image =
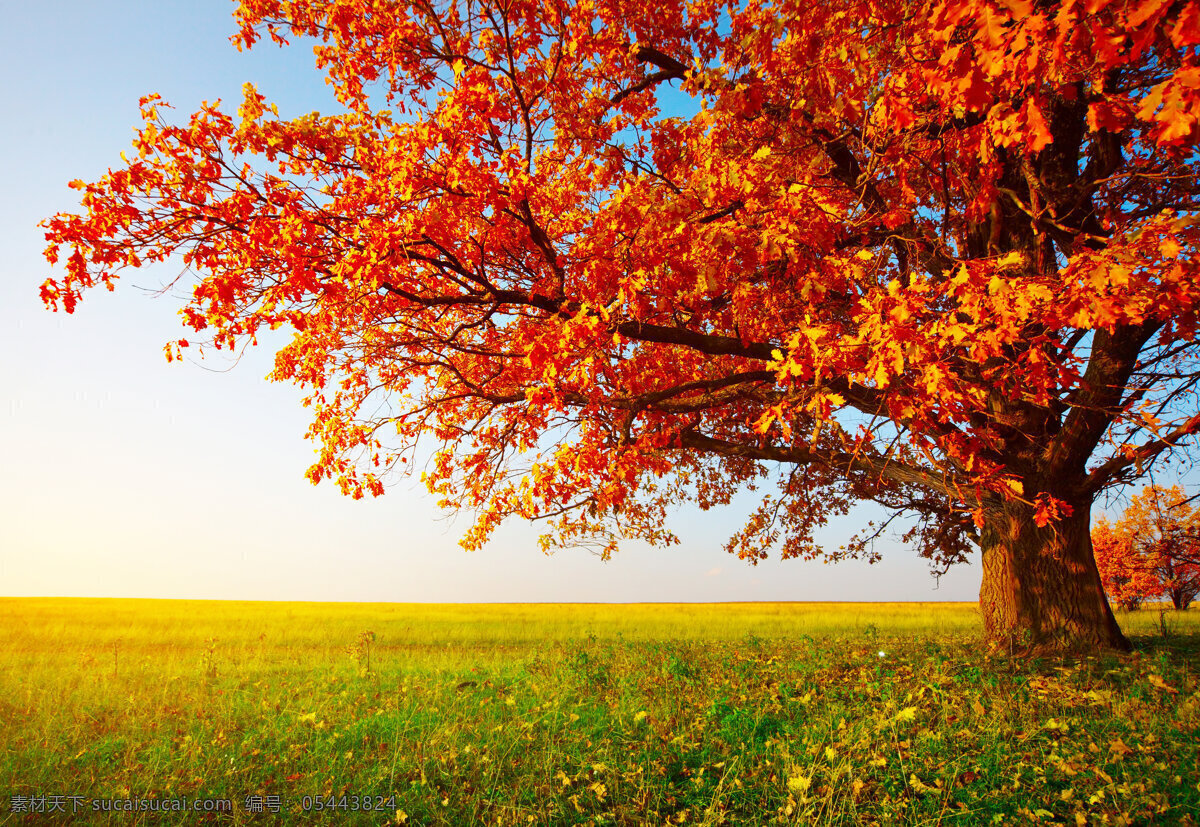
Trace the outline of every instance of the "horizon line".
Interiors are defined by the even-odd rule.
[[[596,605],[727,605],[750,604],[809,604],[832,603],[858,604],[925,603],[977,603],[977,600],[916,600],[908,599],[886,600],[839,600],[835,599],[813,600],[670,600],[597,601],[537,600],[528,601],[510,600],[447,601],[302,599],[278,598],[216,598],[194,597],[144,597],[57,595],[0,595],[0,600],[131,600],[197,602],[284,603],[401,605]]]

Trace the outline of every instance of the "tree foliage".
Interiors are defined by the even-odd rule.
[[[1134,497],[1129,507],[1114,525],[1102,516],[1093,529],[1092,540],[1100,573],[1109,596],[1126,608],[1134,608],[1144,601],[1168,596],[1177,610],[1186,609],[1200,592],[1200,509],[1193,507],[1194,497],[1188,497],[1179,485],[1166,488],[1150,485]]]
[[[197,276],[183,321],[217,347],[230,348],[268,327],[294,330],[270,377],[307,386],[319,456],[308,476],[333,479],[350,495],[376,494],[421,437],[436,443],[423,479],[444,503],[478,515],[462,544],[474,549],[508,516],[547,520],[545,544],[594,543],[607,555],[621,536],[672,543],[665,517],[682,500],[718,507],[749,486],[765,493],[727,547],[743,558],[819,556],[812,530],[863,498],[918,517],[910,539],[933,561],[958,562],[977,544],[1012,546],[1074,514],[1084,519],[1096,492],[1134,478],[1200,431],[1197,403],[1197,144],[1200,133],[1200,3],[1006,0],[635,3],[502,0],[396,3],[389,0],[243,0],[235,45],[307,36],[345,111],[285,119],[249,84],[235,116],[214,103],[177,122],[154,94],[144,98],[134,159],[81,190],[84,211],[49,219],[47,257],[67,267],[42,287],[47,305],[72,310],[85,288],[112,285],[121,268],[180,257]],[[869,553],[869,532],[833,556]]]
[[[1119,531],[1102,515],[1096,520],[1091,536],[1096,561],[1105,590],[1110,600],[1126,611],[1137,609],[1143,602],[1156,599],[1162,595],[1162,584],[1150,564],[1137,555],[1128,535],[1124,531]]]

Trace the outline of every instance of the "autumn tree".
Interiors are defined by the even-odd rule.
[[[1200,592],[1200,509],[1192,507],[1193,497],[1188,497],[1179,485],[1166,488],[1150,485],[1135,497],[1115,525],[1101,517],[1093,528],[1092,537],[1098,568],[1109,597],[1129,609],[1146,600],[1168,596],[1176,610],[1185,610]]]
[[[682,501],[713,508],[751,487],[762,502],[727,544],[741,558],[821,556],[812,530],[864,499],[913,518],[909,538],[930,560],[949,565],[982,548],[981,612],[990,645],[1005,651],[1128,646],[1109,609],[1092,554],[1089,511],[1098,492],[1127,483],[1188,446],[1197,431],[1197,141],[1200,136],[1200,4],[1196,1],[875,0],[618,3],[611,0],[242,0],[235,46],[309,37],[344,110],[286,120],[249,84],[236,114],[212,104],[181,120],[148,95],[132,161],[81,189],[84,209],[47,220],[48,259],[66,267],[42,286],[46,304],[70,311],[88,287],[112,286],[122,268],[181,257],[195,277],[182,320],[212,347],[230,348],[269,327],[294,331],[270,378],[307,386],[319,456],[310,479],[334,479],[349,495],[376,494],[423,437],[433,444],[423,479],[445,504],[477,515],[461,543],[476,548],[507,517],[546,520],[545,545],[593,543],[606,555],[623,536],[670,544],[667,511]],[[867,533],[831,556],[872,555]]]
[[[1137,556],[1130,538],[1125,532],[1116,530],[1106,517],[1101,516],[1096,521],[1091,534],[1094,554],[1103,585],[1109,600],[1128,612],[1136,609],[1145,601],[1156,599],[1163,594],[1162,584],[1151,567]]]

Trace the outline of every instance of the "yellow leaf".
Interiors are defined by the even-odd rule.
[[[753,154],[752,159],[755,161],[761,161],[771,154],[770,148],[765,146],[760,148]]]
[[[1139,119],[1148,121],[1154,119],[1155,114],[1162,103],[1163,95],[1168,86],[1171,81],[1165,81],[1152,88],[1151,92],[1143,100],[1137,114]]]
[[[890,379],[885,365],[881,362],[878,366],[875,373],[875,378],[876,386],[881,389],[885,388],[889,384]]]
[[[1167,684],[1158,674],[1151,674],[1148,678],[1149,683],[1155,687],[1173,694],[1178,694],[1178,690]]]
[[[935,789],[926,784],[913,772],[908,780],[909,786],[918,793],[923,793]]]
[[[787,782],[787,786],[789,790],[801,792],[808,790],[811,784],[811,778],[800,774],[788,778]]]
[[[1024,492],[1023,483],[1018,480],[1007,478],[1002,481],[1013,494],[1020,497]]]

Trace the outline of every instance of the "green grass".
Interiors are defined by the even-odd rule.
[[[0,822],[54,819],[13,813],[11,796],[80,796],[83,808],[100,799],[230,799],[227,814],[77,814],[102,823],[621,824],[1187,824],[1200,809],[1200,611],[1164,614],[1148,608],[1120,618],[1138,647],[1133,656],[1012,663],[982,655],[977,612],[971,604],[426,605],[38,599],[0,599],[0,788]],[[315,811],[314,797],[369,796],[384,809]],[[244,807],[247,795],[279,796],[279,813],[250,814]]]

